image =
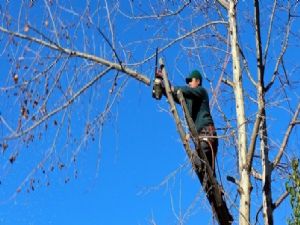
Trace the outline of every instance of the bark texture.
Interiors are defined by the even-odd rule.
[[[238,41],[236,15],[236,1],[230,0],[228,13],[229,17],[229,28],[231,48],[232,59],[233,73],[233,86],[236,103],[236,113],[237,123],[238,141],[237,145],[239,162],[240,186],[240,203],[239,224],[243,225],[246,224],[250,224],[250,195],[252,188],[250,178],[250,173],[247,167],[247,146],[246,123],[244,105],[244,99],[242,77],[241,69],[240,64],[240,59]]]

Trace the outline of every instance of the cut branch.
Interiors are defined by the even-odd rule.
[[[34,42],[38,44],[54,50],[59,51],[74,57],[78,57],[90,60],[108,67],[122,72],[138,80],[147,85],[150,85],[150,79],[144,75],[141,74],[133,70],[119,64],[118,63],[114,63],[94,55],[72,50],[67,48],[62,47],[57,44],[44,41],[40,39],[26,35],[8,30],[1,26],[0,27],[0,31],[11,35],[15,37],[23,39]]]

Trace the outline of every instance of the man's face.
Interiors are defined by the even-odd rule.
[[[190,88],[197,88],[200,84],[200,80],[195,78],[192,78],[192,79],[188,84]]]

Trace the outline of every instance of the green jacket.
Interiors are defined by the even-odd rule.
[[[174,87],[174,100],[178,103],[179,103],[178,99],[176,95],[176,94],[179,89],[181,90],[186,101],[189,112],[195,124],[198,133],[200,133],[201,129],[208,125],[212,124],[213,126],[213,121],[212,117],[210,113],[209,103],[209,99],[207,91],[202,87],[200,86],[196,88],[191,88],[187,86],[176,86],[178,87]]]

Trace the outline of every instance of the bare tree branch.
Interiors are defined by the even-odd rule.
[[[246,75],[247,75],[249,79],[255,87],[256,85],[257,87],[257,84],[255,80],[254,80],[252,75],[251,74],[248,64],[247,60],[243,52],[243,51],[239,45],[239,50],[241,55],[243,59],[243,61],[244,67],[246,71]]]
[[[289,194],[286,190],[276,201],[276,202],[272,204],[272,209],[274,210],[279,207],[282,202],[288,197]],[[261,206],[258,210],[256,214],[256,220],[255,224],[259,223],[258,222],[258,218],[259,214],[263,208],[263,206]]]
[[[56,40],[57,44],[60,45],[58,34],[59,33],[56,27],[55,23],[51,10],[47,1],[48,0],[44,0],[44,2],[46,6],[47,10],[49,14],[50,19],[51,17],[52,26],[53,24],[54,33]]]
[[[163,18],[177,15],[181,13],[191,2],[191,0],[187,0],[182,6],[175,11],[173,12],[162,13],[158,13],[154,15],[142,16],[130,16],[120,10],[119,10],[122,15],[130,19],[159,19]]]
[[[258,180],[262,180],[262,175],[257,171],[253,168],[251,170],[251,175]]]
[[[285,38],[284,38],[281,51],[277,60],[276,63],[273,73],[272,77],[268,85],[266,85],[265,89],[266,93],[272,86],[273,85],[276,78],[278,74],[279,66],[282,63],[283,57],[287,49],[288,45],[289,38],[291,26],[292,21],[291,20],[290,16],[289,16],[287,25],[285,34]]]
[[[263,109],[261,108],[260,108],[256,115],[256,119],[252,130],[252,136],[251,134],[250,144],[248,148],[247,158],[247,162],[248,170],[251,171],[252,166],[253,158],[255,151],[256,144],[259,128],[261,121],[262,113]]]
[[[108,5],[107,0],[103,1],[105,2],[105,7],[106,9],[108,22],[111,35],[111,42],[109,42],[109,41],[105,35],[104,34],[98,26],[98,30],[101,34],[107,41],[111,47],[115,55],[115,56],[119,62],[120,65],[122,65],[121,61],[118,56],[116,52],[115,40],[115,36],[113,27],[111,19],[111,13],[110,13]]]
[[[111,43],[104,33],[103,32],[98,26],[97,29],[98,31],[110,47],[112,50],[114,54],[114,55],[116,58],[120,66],[123,67],[122,62],[117,53],[115,47],[114,43]]]
[[[95,83],[113,68],[109,67],[108,68],[96,76],[89,82],[85,85],[69,99],[62,105],[53,110],[47,114],[39,120],[34,123],[33,125],[28,128],[24,130],[13,133],[9,136],[2,139],[7,140],[15,139],[22,136],[26,134],[38,126],[45,121],[59,112],[66,108],[70,105],[85,91]]]
[[[289,193],[290,192],[286,191],[274,202],[273,206],[273,210],[274,209],[278,208],[283,201],[288,197]]]
[[[110,68],[115,69],[129,75],[130,76],[146,84],[146,85],[150,85],[150,79],[144,75],[141,74],[133,70],[119,64],[111,62],[102,58],[89,54],[77,51],[62,47],[57,44],[53,44],[42,40],[37,38],[26,35],[8,30],[1,26],[0,27],[0,31],[11,35],[19,38],[34,42],[40,45],[50,48],[54,50],[60,51],[71,56],[76,57],[84,58],[106,66]]]
[[[223,7],[227,10],[229,10],[229,4],[227,0],[217,0],[221,5]]]
[[[240,190],[241,187],[240,186],[239,180],[231,176],[227,176],[226,179],[234,184],[236,184]]]
[[[290,136],[293,128],[297,123],[295,123],[299,114],[300,110],[300,103],[298,103],[298,105],[293,117],[287,129],[281,145],[278,153],[275,159],[272,164],[272,167],[274,170],[279,163],[285,150]]]
[[[234,88],[234,84],[231,80],[227,79],[222,79],[222,82],[227,85],[231,87],[232,88]]]
[[[300,124],[300,120],[298,120],[293,123],[295,125]]]
[[[274,0],[273,7],[271,15],[269,27],[268,31],[267,40],[265,47],[264,56],[264,60],[263,62],[265,67],[267,56],[268,56],[268,52],[270,44],[271,37],[272,33],[273,24],[275,13],[275,12],[277,5],[277,0]]]
[[[226,25],[229,23],[225,21],[212,21],[210,22],[209,22],[188,32],[183,35],[178,37],[172,41],[170,42],[166,45],[160,48],[159,47],[158,53],[160,53],[164,51],[173,45],[182,40],[194,34],[195,33],[199,32],[201,30],[213,25],[221,24]],[[138,63],[131,64],[127,64],[131,66],[135,66],[143,64],[147,62],[153,58],[155,57],[156,53],[153,54],[142,61]]]

